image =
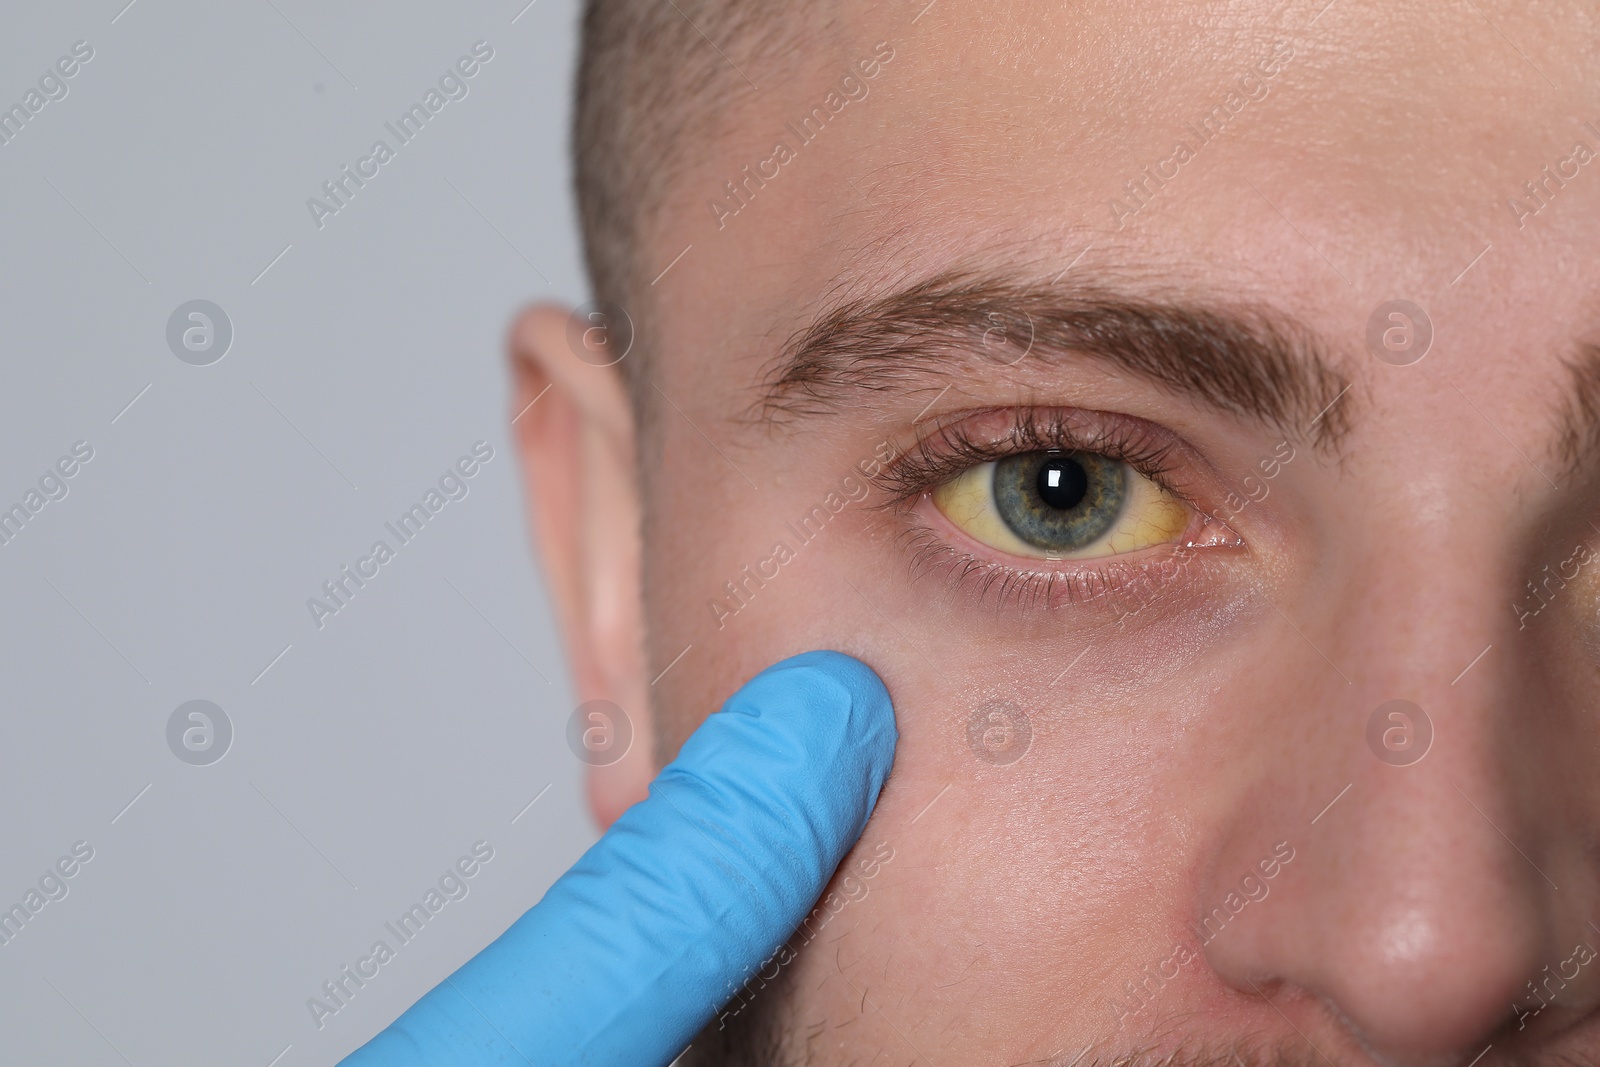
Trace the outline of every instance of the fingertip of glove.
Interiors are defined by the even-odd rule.
[[[748,683],[739,695],[759,706],[767,703],[765,697],[782,693],[799,697],[802,713],[835,714],[850,744],[861,745],[881,776],[887,775],[898,736],[893,705],[885,684],[872,668],[852,655],[832,650],[815,650],[792,656],[765,669]]]

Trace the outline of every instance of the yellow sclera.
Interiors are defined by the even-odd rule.
[[[996,462],[987,462],[970,468],[932,490],[934,506],[959,529],[988,547],[1019,557],[1042,559],[1088,559],[1112,556],[1175,542],[1190,524],[1190,510],[1157,483],[1126,465],[1127,489],[1118,514],[1105,534],[1088,544],[1069,550],[1051,551],[1022,539],[1007,523],[996,502],[994,483]]]

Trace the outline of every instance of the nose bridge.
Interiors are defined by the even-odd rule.
[[[1362,727],[1350,778],[1354,809],[1377,819],[1362,831],[1371,852],[1384,840],[1407,845],[1402,853],[1475,848],[1487,862],[1528,871],[1534,866],[1522,852],[1554,815],[1537,793],[1526,788],[1541,773],[1554,773],[1562,762],[1561,725],[1572,720],[1558,709],[1575,698],[1559,675],[1549,669],[1547,634],[1531,631],[1517,594],[1544,571],[1487,532],[1504,525],[1491,519],[1462,531],[1457,521],[1409,532],[1358,563],[1372,581],[1347,583],[1332,612],[1330,646],[1348,664],[1346,693],[1329,692],[1330,708],[1347,704],[1350,724]]]
[[[1585,883],[1558,892],[1556,879],[1584,869],[1556,853],[1572,845],[1557,829],[1569,812],[1552,811],[1529,785],[1575,757],[1527,722],[1534,704],[1562,699],[1558,685],[1541,676],[1538,650],[1510,608],[1508,554],[1472,532],[1464,536],[1388,540],[1382,553],[1328,568],[1361,577],[1343,582],[1336,597],[1288,599],[1282,609],[1320,656],[1277,666],[1288,675],[1303,674],[1302,725],[1260,796],[1305,794],[1311,781],[1330,802],[1307,807],[1294,863],[1285,868],[1272,905],[1205,949],[1218,974],[1248,993],[1266,980],[1329,1001],[1367,1048],[1396,1063],[1466,1063],[1512,1015],[1514,1003],[1584,920],[1574,909],[1587,896]],[[1241,818],[1227,847],[1237,854],[1211,869],[1231,871],[1262,845]]]
[[[1331,638],[1358,669],[1348,675],[1375,692],[1416,692],[1439,681],[1449,686],[1484,648],[1505,634],[1506,588],[1514,578],[1503,541],[1492,532],[1496,521],[1488,515],[1477,521],[1463,521],[1466,515],[1481,514],[1468,500],[1427,494],[1427,499],[1412,501],[1404,522],[1387,522],[1381,536],[1368,535],[1360,548],[1338,553],[1337,563],[1344,575],[1329,622]]]

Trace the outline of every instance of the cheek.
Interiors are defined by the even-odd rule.
[[[1184,918],[1194,909],[1208,829],[1234,808],[1252,773],[1252,736],[1294,697],[1294,685],[1274,683],[1306,667],[1292,629],[1246,626],[1206,658],[1204,668],[1137,686],[1075,685],[1073,675],[1052,684],[1077,651],[1038,641],[1019,646],[995,634],[956,632],[964,624],[931,605],[885,605],[894,629],[877,612],[860,617],[882,643],[877,666],[894,692],[901,733],[895,773],[862,840],[888,842],[896,850],[851,920],[850,933],[821,960],[807,959],[811,989],[843,961],[853,983],[817,993],[818,1010],[854,1019],[862,989],[887,1003],[918,1004],[942,1033],[985,1034],[984,1019],[1037,1017],[1040,1002],[1066,1006],[1038,1035],[1100,1032],[1106,1027],[1106,1003],[1121,981],[1170,957]],[[1125,652],[1113,646],[1079,663],[1080,678],[1112,670]],[[1010,762],[996,755],[1025,732],[1025,751]],[[1293,671],[1263,671],[1262,663],[1290,663]],[[1201,969],[1186,967],[1181,982]]]
[[[716,507],[679,492],[653,527],[647,599],[653,673],[691,649],[651,690],[672,750],[743,681],[780,658],[813,648],[834,648],[859,657],[881,674],[894,698],[901,737],[894,771],[861,842],[891,846],[894,855],[794,962],[792,992],[809,1016],[855,1026],[887,1048],[902,1038],[862,1001],[910,1012],[895,1025],[987,1044],[952,1051],[953,1060],[1023,1062],[1050,1035],[1105,1030],[1105,998],[1128,969],[1168,959],[1181,918],[1195,903],[1199,851],[1218,812],[1232,808],[1253,729],[1294,696],[1292,683],[1274,692],[1272,678],[1291,678],[1307,653],[1291,629],[1270,624],[1270,609],[1239,596],[1155,604],[1119,630],[1093,624],[1088,613],[999,612],[962,601],[936,577],[914,577],[906,553],[878,514],[847,507],[807,540],[795,528],[807,502],[776,493],[758,508],[718,477]],[[794,551],[773,577],[748,580],[772,554],[779,539]],[[988,1021],[1025,1019],[997,1040]],[[707,604],[719,598],[729,614],[719,621]],[[1043,1017],[1037,1004],[1066,1006]]]
[[[652,677],[687,647],[691,650],[650,689],[668,751],[675,752],[690,732],[751,676],[780,659],[812,649],[833,649],[858,657],[878,671],[894,693],[893,679],[911,676],[920,660],[898,640],[875,609],[850,587],[862,588],[862,510],[851,503],[835,514],[822,507],[820,517],[807,509],[823,500],[820,492],[812,499],[769,491],[759,508],[749,500],[725,500],[707,509],[684,504],[694,497],[677,494],[652,521],[645,599]]]
[[[926,1033],[954,1041],[940,1058],[954,1062],[1033,1062],[1040,1042],[1105,1031],[1104,1003],[1117,961],[1132,957],[1160,961],[1173,947],[1165,915],[1183,895],[1184,875],[1172,872],[1171,824],[1157,777],[1106,774],[1101,753],[1057,753],[1040,738],[1025,760],[1000,768],[952,753],[937,735],[940,716],[931,708],[907,707],[908,717],[929,711],[925,740],[913,737],[862,841],[888,841],[896,852],[875,877],[868,897],[848,906],[797,962],[799,977],[793,993],[805,1015],[862,1028],[887,1044],[899,1040],[873,1009],[861,1010],[863,992],[918,1041]]]
[[[839,566],[850,569],[843,595],[856,604],[862,629],[851,635],[868,634],[881,649],[880,671],[898,699],[917,709],[917,722],[928,730],[936,720],[946,759],[969,756],[996,766],[1011,763],[1014,735],[1031,726],[1031,745],[1048,744],[1064,730],[1084,732],[1071,743],[1105,748],[1109,766],[1127,758],[1126,738],[1166,723],[1182,725],[1211,694],[1226,688],[1283,637],[1270,606],[1229,573],[1206,575],[1202,564],[1147,572],[1092,604],[1074,604],[1048,609],[973,603],[938,568],[916,572],[903,549],[888,552],[893,539],[880,535]],[[989,705],[1013,706],[995,719]],[[1025,719],[1014,730],[1008,720]]]

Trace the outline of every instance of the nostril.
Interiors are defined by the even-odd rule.
[[[1526,914],[1499,914],[1491,923],[1487,908],[1478,923],[1454,922],[1429,892],[1426,897],[1376,908],[1362,920],[1344,920],[1336,930],[1323,921],[1312,934],[1287,907],[1276,914],[1287,920],[1212,958],[1218,973],[1242,992],[1260,997],[1281,1018],[1292,1002],[1315,1000],[1352,1040],[1379,1062],[1396,1067],[1467,1067],[1499,1033],[1516,1026],[1516,1002],[1527,997],[1527,980],[1543,975],[1539,948],[1544,942],[1537,924]]]
[[[1396,1067],[1466,1067],[1492,1042],[1517,1028],[1516,1004],[1528,1008],[1529,980],[1541,981],[1550,963],[1551,989],[1566,981],[1560,1010],[1545,1012],[1544,1028],[1571,1020],[1570,1010],[1595,1001],[1564,975],[1591,969],[1600,985],[1600,962],[1580,965],[1569,944],[1556,953],[1554,931],[1575,928],[1547,885],[1499,838],[1489,841],[1481,818],[1444,783],[1455,821],[1405,825],[1390,812],[1373,812],[1360,796],[1331,830],[1300,842],[1293,859],[1282,865],[1264,901],[1245,903],[1203,950],[1216,976],[1259,1005],[1257,1022],[1281,1030],[1287,1021],[1337,1061],[1337,1049],[1359,1047],[1379,1062]],[[1236,870],[1262,847],[1258,839],[1234,845],[1214,869]],[[1237,880],[1205,879],[1204,894],[1216,895]],[[1554,1030],[1530,1038],[1541,1042]]]
[[[1513,732],[1506,716],[1530,707],[1527,696],[1453,694],[1448,702],[1424,693],[1421,704],[1340,697],[1326,714],[1330,732],[1344,739],[1328,749],[1334,768],[1312,763],[1275,768],[1212,830],[1196,869],[1196,911],[1226,898],[1275,837],[1289,837],[1295,849],[1259,902],[1241,892],[1219,933],[1204,942],[1204,956],[1246,1024],[1292,1043],[1311,1042],[1333,1062],[1372,1060],[1390,1067],[1468,1067],[1484,1055],[1477,1067],[1552,1049],[1600,1006],[1600,957],[1576,950],[1591,902],[1600,898],[1600,868],[1583,849],[1588,786],[1568,788],[1567,781],[1593,782],[1586,751],[1573,751],[1563,766],[1531,731]],[[1483,659],[1472,677],[1483,687],[1506,662]],[[1384,695],[1407,691],[1401,684],[1384,685]],[[1322,1060],[1301,1043],[1305,1062]]]

